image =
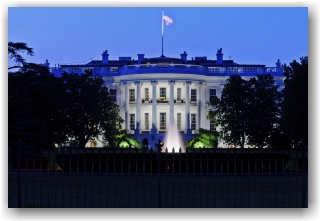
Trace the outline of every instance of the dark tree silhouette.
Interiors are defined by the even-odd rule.
[[[221,135],[225,142],[239,146],[243,148],[246,142],[246,134],[248,119],[248,104],[247,100],[248,88],[248,83],[238,75],[231,75],[224,86],[219,104],[219,113],[220,111],[219,119],[219,123],[221,127]]]
[[[274,131],[278,129],[279,125],[280,109],[280,93],[277,86],[275,84],[273,76],[269,74],[263,74],[261,75],[257,75],[256,78],[251,78],[248,83],[249,83],[248,104],[248,116],[247,129],[246,133],[248,137],[248,142],[253,145],[261,148],[269,144],[270,138]]]
[[[49,73],[49,70],[45,67],[32,64],[25,64],[28,68],[22,67],[19,72],[9,73],[8,78],[8,131],[9,149],[13,148],[15,152],[19,147],[21,151],[26,152],[40,153],[41,150],[53,148],[55,139],[53,132],[53,125],[58,118],[56,113],[59,113],[59,105],[62,98],[57,90],[59,86],[59,80]]]
[[[83,74],[69,73],[63,73],[62,77],[65,99],[65,104],[62,111],[64,117],[65,125],[62,127],[68,139],[68,146],[77,146],[81,148],[84,148],[87,142],[92,139],[97,138],[100,134],[105,145],[110,145],[112,146],[116,144],[115,135],[120,134],[120,125],[123,121],[119,115],[119,110],[118,106],[115,102],[109,95],[108,88],[103,86],[104,82],[102,78],[98,76],[94,76],[90,70]]]
[[[27,52],[25,53],[28,55],[33,56],[34,53],[32,48],[28,47],[26,43],[19,42],[13,43],[15,42],[9,42],[8,45],[8,53],[9,59],[14,61],[17,65],[18,66],[9,67],[8,69],[16,68],[17,67],[22,67],[18,65],[25,65],[26,63],[25,59],[22,57],[21,53]]]
[[[282,124],[283,130],[287,136],[290,142],[306,142],[308,139],[308,56],[300,58],[300,63],[295,60],[288,66],[284,63],[284,71],[286,78],[285,82],[283,106],[282,107]]]

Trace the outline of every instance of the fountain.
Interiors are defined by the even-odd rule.
[[[165,133],[164,140],[164,144],[162,150],[162,152],[165,152],[166,150],[165,151],[166,147],[168,152],[172,152],[179,153],[179,149],[181,148],[181,152],[186,152],[185,145],[180,132],[178,130],[177,125],[174,120],[171,120],[167,132]]]

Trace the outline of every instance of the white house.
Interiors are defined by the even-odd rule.
[[[102,76],[105,81],[105,85],[110,89],[111,96],[113,96],[120,108],[120,115],[124,120],[123,129],[140,141],[145,138],[152,148],[159,139],[163,141],[163,136],[168,129],[170,121],[173,120],[185,141],[190,139],[198,132],[199,128],[211,129],[213,126],[207,118],[208,112],[210,107],[207,104],[211,97],[216,96],[220,97],[224,85],[229,76],[236,74],[248,79],[259,74],[271,73],[273,76],[277,85],[283,87],[284,74],[280,61],[278,60],[275,67],[266,67],[265,65],[253,64],[238,64],[231,60],[224,60],[222,50],[221,48],[217,50],[216,59],[212,60],[205,57],[196,57],[188,60],[186,52],[182,53],[179,58],[174,58],[163,56],[152,58],[147,58],[142,54],[138,54],[137,61],[129,57],[121,57],[117,60],[109,60],[109,56],[108,51],[103,51],[101,60],[93,60],[87,64],[79,65],[61,65],[50,70],[55,74],[58,75],[65,71],[69,73],[82,73],[87,69],[92,70],[94,74],[98,74]]]

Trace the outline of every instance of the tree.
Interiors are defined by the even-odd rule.
[[[28,55],[33,56],[33,52],[34,53],[32,48],[28,47],[26,43],[19,42],[13,43],[15,42],[9,42],[8,45],[8,53],[9,59],[14,61],[17,65],[23,65],[27,64],[25,60],[20,53],[22,53],[26,52]],[[18,67],[22,67],[20,66],[13,66],[8,68],[9,69],[10,69]]]
[[[284,98],[282,106],[282,120],[281,125],[285,134],[287,134],[290,141],[298,142],[299,141],[304,141],[304,142],[308,140],[308,57],[307,56],[300,58],[300,63],[295,60],[288,66],[284,63],[284,73],[286,77],[285,83],[285,87],[283,93]]]
[[[43,158],[43,150],[54,149],[54,141],[58,139],[53,133],[53,125],[57,121],[53,119],[59,119],[56,115],[59,110],[60,97],[58,91],[60,83],[57,78],[50,74],[49,69],[45,66],[27,62],[19,53],[26,51],[29,55],[33,55],[33,51],[23,43],[15,43],[9,42],[8,47],[8,51],[9,59],[13,59],[19,66],[9,67],[8,78],[8,151],[9,171],[13,167],[20,168],[23,159],[27,160],[32,159],[34,164],[37,158]],[[17,158],[17,162],[12,160]]]
[[[25,63],[19,71],[15,72],[10,72],[8,76],[8,132],[9,150],[15,152],[20,147],[20,152],[36,154],[36,152],[40,154],[41,150],[53,148],[54,138],[52,132],[52,125],[53,119],[57,119],[58,107],[61,98],[57,90],[59,83],[57,79],[52,75],[46,67],[39,65],[29,63]]]
[[[246,142],[246,135],[248,119],[248,106],[247,99],[248,87],[248,83],[238,75],[233,75],[228,78],[227,82],[224,86],[219,104],[219,113],[220,113],[218,122],[221,127],[221,135],[224,140],[229,144],[233,144],[242,148],[243,148]]]
[[[213,122],[214,126],[214,130],[215,132],[219,124],[218,120],[220,115],[220,111],[219,107],[220,103],[220,99],[216,96],[212,96],[207,104],[209,107],[208,116],[207,114],[207,119]]]
[[[275,84],[273,76],[269,74],[261,74],[249,80],[249,89],[247,94],[248,110],[248,119],[246,133],[248,137],[248,142],[252,144],[261,148],[269,144],[270,138],[279,124],[279,114],[280,93],[277,86]]]
[[[76,146],[82,148],[84,148],[88,141],[92,139],[97,138],[100,136],[103,138],[104,145],[116,145],[116,140],[115,136],[120,133],[120,124],[124,121],[120,118],[118,107],[114,100],[109,96],[108,88],[103,86],[104,82],[102,78],[98,76],[93,76],[92,71],[87,71],[83,74],[69,73],[63,73],[61,79],[62,79],[65,97],[65,105],[61,111],[65,122],[62,129],[67,137],[67,146]]]

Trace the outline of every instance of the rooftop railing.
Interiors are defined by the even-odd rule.
[[[232,74],[249,75],[253,75],[266,73],[270,73],[276,75],[283,75],[283,71],[278,69],[275,67],[205,67],[197,65],[173,64],[145,64],[141,65],[134,65],[124,66],[119,68],[118,74],[122,75],[127,74],[160,73],[192,74],[215,75],[228,75]]]
[[[253,76],[259,74],[269,73],[275,76],[283,76],[283,72],[282,68],[272,67],[255,67],[249,66],[227,67],[217,67],[219,66],[206,67],[198,65],[180,64],[140,64],[138,65],[128,65],[120,67],[89,67],[85,65],[81,67],[73,68],[75,67],[55,68],[51,68],[51,72],[56,73],[65,71],[70,72],[79,73],[83,73],[85,69],[90,69],[96,74],[106,76],[114,76],[135,74],[156,73],[164,73],[187,74],[199,74],[211,76],[228,76],[234,74],[238,74],[244,76]]]

